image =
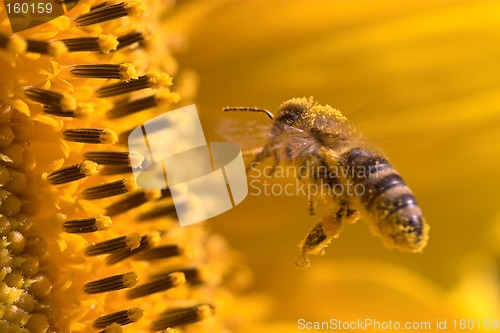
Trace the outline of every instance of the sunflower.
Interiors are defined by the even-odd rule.
[[[141,166],[142,156],[128,152],[126,142],[130,131],[152,117],[182,105],[190,104],[196,83],[193,75],[188,74],[173,86],[173,77],[178,73],[177,64],[170,51],[170,44],[175,44],[176,37],[163,34],[157,15],[173,9],[168,2],[131,0],[120,2],[81,1],[76,4],[66,0],[67,13],[38,26],[12,34],[5,7],[1,5],[0,60],[4,72],[0,79],[0,229],[2,240],[0,247],[0,332],[142,332],[157,331],[174,332],[176,327],[184,327],[184,331],[224,332],[240,323],[244,314],[227,315],[236,303],[232,290],[244,287],[248,274],[221,237],[210,232],[201,224],[186,228],[179,228],[169,191],[142,190],[134,182],[131,169]],[[32,23],[27,16],[23,18],[28,28]]]

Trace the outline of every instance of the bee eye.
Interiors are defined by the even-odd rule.
[[[278,116],[277,121],[291,125],[289,124],[291,124],[298,120],[301,116],[301,112],[297,112],[296,110],[292,112],[286,112],[282,113]]]

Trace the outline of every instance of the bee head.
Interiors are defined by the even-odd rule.
[[[265,113],[271,119],[275,119],[274,124],[272,131],[273,136],[281,135],[288,128],[292,127],[299,130],[310,132],[323,133],[327,135],[338,135],[330,132],[335,130],[339,125],[342,127],[348,127],[348,120],[342,115],[340,111],[335,109],[328,105],[319,105],[314,101],[312,97],[308,98],[293,98],[286,101],[280,106],[278,116],[274,118],[271,112],[267,110],[255,107],[226,107],[222,109],[225,111],[240,111]]]
[[[303,122],[304,118],[307,114],[308,111],[314,104],[312,97],[308,99],[304,98],[295,98],[285,101],[280,107],[278,115],[275,122],[291,126],[301,128],[300,123]]]
[[[293,98],[283,103],[280,107],[278,117],[275,119],[277,124],[290,126],[305,131],[315,131],[324,132],[335,128],[338,124],[347,124],[347,119],[337,110],[327,105],[318,105],[311,96],[310,98]],[[278,126],[282,128],[284,126]]]

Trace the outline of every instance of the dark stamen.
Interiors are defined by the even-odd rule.
[[[165,205],[161,205],[150,210],[142,213],[138,215],[137,220],[142,222],[151,219],[163,217],[170,217],[174,219],[178,219],[175,206],[172,202],[171,204]]]
[[[140,42],[144,41],[144,34],[140,32],[134,32],[118,37],[117,39],[119,43],[117,49],[120,49],[138,42]]]
[[[78,103],[75,109],[67,111],[61,107],[57,106],[52,106],[44,105],[43,111],[48,114],[60,117],[85,118],[90,116],[94,111],[94,107],[93,103]]]
[[[168,91],[162,91],[164,92],[159,92],[155,95],[150,96],[135,100],[123,103],[117,104],[107,113],[108,118],[113,119],[119,118],[142,111],[151,108],[159,106],[159,105],[173,102],[177,102],[179,97],[177,93],[172,93]]]
[[[138,233],[133,233],[128,235],[119,237],[105,241],[89,245],[85,250],[85,254],[89,256],[94,256],[111,253],[116,251],[125,250],[132,250],[139,247],[141,241],[141,237]]]
[[[142,237],[141,238],[140,244],[137,248],[133,249],[125,249],[114,253],[110,255],[106,258],[106,263],[109,265],[115,264],[128,258],[142,251],[158,244],[160,236],[159,232],[154,231]]]
[[[63,168],[49,174],[47,178],[50,183],[54,185],[58,185],[63,184],[81,179],[98,173],[97,164],[93,162],[89,161],[84,161],[84,162]]]
[[[103,167],[100,171],[100,174],[105,175],[114,175],[129,174],[133,172],[133,169],[129,166],[120,166],[111,165]]]
[[[84,199],[88,200],[92,200],[104,198],[119,195],[126,193],[135,191],[137,188],[133,178],[129,179],[125,179],[96,186],[85,189],[82,193]]]
[[[141,166],[143,161],[144,161],[144,157],[138,153],[134,152],[121,152],[103,151],[101,152],[89,152],[85,153],[85,158],[93,161],[101,165],[130,166],[136,168]]]
[[[141,14],[144,10],[140,1],[128,1],[106,6],[98,7],[91,10],[88,13],[82,14],[76,17],[75,22],[80,26],[87,26],[111,20],[126,16],[137,16]]]
[[[191,268],[188,268],[172,270],[166,272],[162,272],[151,275],[151,279],[157,279],[175,272],[179,272],[183,273],[185,277],[187,282],[191,285],[197,285],[205,283],[209,278],[209,273],[207,270],[200,267],[195,267]]]
[[[164,259],[172,257],[184,255],[185,251],[177,245],[162,245],[164,246],[155,247],[141,252],[134,256],[133,260],[153,260]]]
[[[90,282],[84,285],[84,291],[89,294],[95,294],[113,291],[133,287],[137,282],[137,275],[133,272],[128,272],[130,273],[121,274]]]
[[[25,95],[32,100],[39,103],[43,104],[47,106],[57,107],[63,111],[72,111],[76,109],[76,103],[75,99],[70,96],[61,94],[53,91],[33,87],[25,88]]]
[[[94,320],[92,326],[95,328],[104,328],[110,324],[117,323],[121,325],[126,325],[138,321],[143,315],[143,310],[139,308],[131,308],[131,309],[119,311],[114,313],[102,316]]]
[[[154,321],[151,326],[151,331],[158,331],[168,329],[166,328],[181,326],[195,323],[203,320],[212,316],[215,308],[211,305],[205,304],[195,306],[191,307],[174,309],[170,309],[164,312],[160,317],[160,319]]]
[[[145,192],[147,191],[137,191],[130,194],[124,199],[122,199],[106,207],[106,214],[110,216],[115,216],[137,207],[157,197],[157,193],[151,191]]]
[[[107,85],[102,87],[97,90],[97,96],[101,98],[115,96],[123,94],[129,93],[143,89],[150,88],[158,88],[164,86],[168,86],[172,84],[172,79],[166,74],[158,73],[154,72],[140,77],[136,80],[132,80],[128,82],[120,82]]]
[[[75,76],[83,78],[92,78],[115,79],[119,79],[127,82],[133,79],[138,79],[136,71],[134,66],[128,63],[121,64],[98,64],[76,65],[70,66],[70,73]]]
[[[111,220],[108,216],[101,216],[96,217],[83,219],[73,220],[68,221],[64,222],[63,226],[63,230],[68,233],[89,233],[97,231],[108,230],[112,223]]]
[[[175,272],[170,274],[138,286],[128,291],[126,295],[127,299],[133,299],[164,291],[173,288],[177,287],[185,283],[185,279],[184,274],[179,272]]]
[[[107,53],[117,49],[119,43],[117,39],[110,35],[102,35],[98,37],[83,37],[63,39],[61,40],[66,46],[69,52],[76,52],[89,51]]]
[[[26,51],[27,47],[27,41],[23,38],[19,36],[14,35],[12,36],[8,36],[1,34],[0,35],[0,48],[4,49],[9,50],[16,53],[23,53]]]
[[[27,44],[26,52],[30,52],[37,53],[56,57],[61,55],[67,51],[66,46],[62,43],[58,41],[52,42],[33,40],[26,40]]]
[[[114,144],[117,140],[117,136],[111,129],[81,128],[83,129],[79,129],[67,130],[63,132],[64,138],[65,140],[70,141],[83,143],[96,144]]]

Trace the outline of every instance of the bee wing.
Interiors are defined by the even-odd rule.
[[[274,145],[269,149],[274,150],[286,155],[286,158],[291,159],[298,159],[303,158],[309,156],[315,152],[320,148],[318,142],[311,137],[310,133],[292,126],[281,124],[283,133],[284,133],[279,139],[274,141]]]
[[[253,119],[249,120],[239,120],[228,118],[224,118],[216,125],[215,132],[225,140],[231,142],[237,143],[241,147],[243,151],[249,151],[261,149],[268,142],[272,125],[272,122],[268,122],[264,123]]]
[[[266,149],[270,151],[284,152],[288,155],[297,158],[305,157],[309,154],[319,149],[317,142],[311,138],[309,134],[298,128],[281,123],[275,123],[275,126],[282,126],[282,128],[275,128],[284,134],[271,140],[271,129],[274,124],[268,122],[264,123],[254,120],[243,121],[232,119],[224,119],[218,123],[216,130],[217,133],[226,140],[232,142],[239,144],[243,151],[244,157],[254,157],[267,145]]]

